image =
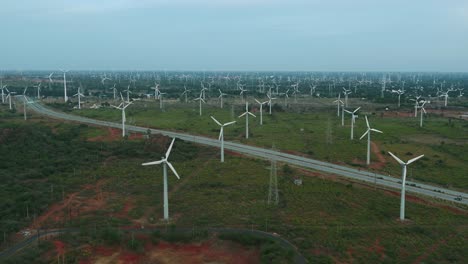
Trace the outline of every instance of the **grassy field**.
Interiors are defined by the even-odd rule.
[[[405,160],[424,153],[424,159],[410,166],[408,178],[463,190],[468,190],[468,179],[465,174],[468,169],[468,159],[466,147],[468,143],[468,122],[461,120],[444,118],[434,115],[425,116],[424,128],[420,128],[418,118],[410,117],[389,117],[378,111],[361,111],[355,125],[354,141],[350,141],[350,115],[345,115],[345,126],[341,127],[341,119],[337,117],[334,108],[303,112],[286,112],[277,107],[271,116],[264,112],[264,126],[259,126],[259,112],[254,111],[258,118],[251,118],[249,123],[250,133],[249,139],[245,140],[245,119],[237,116],[245,109],[240,106],[233,107],[227,104],[224,109],[204,104],[203,116],[199,116],[197,104],[182,104],[166,105],[166,111],[159,110],[156,103],[138,102],[127,109],[127,123],[209,136],[215,138],[219,134],[219,129],[209,116],[213,115],[221,122],[236,120],[236,124],[225,129],[225,139],[269,148],[273,146],[283,151],[298,152],[313,158],[381,172],[396,177],[400,177],[400,167],[386,152],[391,151]],[[368,115],[372,127],[382,130],[384,134],[372,133],[372,141],[376,143],[377,148],[373,151],[383,154],[384,160],[380,162],[375,152],[371,154],[371,161],[375,164],[369,168],[365,166],[367,139],[359,140],[366,128],[364,115]],[[120,122],[121,112],[110,108],[97,109],[72,110],[72,113],[98,119]]]
[[[427,203],[416,197],[408,196],[406,209],[408,221],[403,224],[397,221],[399,210],[399,197],[397,192],[378,190],[340,180],[326,180],[318,173],[301,171],[278,163],[278,184],[280,200],[278,206],[266,204],[269,178],[269,162],[232,155],[227,156],[224,164],[219,163],[217,150],[176,140],[170,160],[181,176],[180,181],[169,172],[169,210],[173,225],[198,229],[209,227],[243,227],[275,232],[293,242],[312,263],[355,262],[412,263],[416,262],[435,263],[463,262],[468,256],[465,247],[468,234],[468,220],[466,211]],[[56,180],[71,184],[65,191],[66,200],[71,200],[68,207],[56,211],[41,223],[49,228],[56,226],[74,226],[91,230],[97,226],[117,227],[128,226],[161,226],[162,210],[162,170],[160,166],[143,167],[140,163],[159,159],[170,139],[155,136],[148,140],[93,142],[83,141],[88,137],[108,132],[102,129],[70,124],[43,124],[31,123],[19,126],[4,122],[1,127],[7,127],[15,132],[26,130],[24,140],[38,141],[31,137],[39,132],[51,142],[64,141],[56,135],[64,135],[75,144],[80,143],[81,154],[92,151],[96,158],[76,166],[76,173],[72,171],[63,176],[43,175],[47,182]],[[41,159],[43,166],[54,164],[54,159]],[[28,193],[11,193],[11,197],[29,197]],[[296,177],[304,180],[300,187],[292,182]],[[15,173],[20,173],[22,166],[15,165]],[[52,204],[39,213],[50,212]],[[63,204],[59,198],[51,203]],[[34,176],[34,166],[28,166]],[[50,252],[50,247],[44,247],[44,251]],[[38,197],[45,199],[39,191]],[[67,210],[72,213],[67,218]],[[117,240],[125,244],[129,241]]]

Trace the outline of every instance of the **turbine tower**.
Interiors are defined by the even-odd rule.
[[[270,116],[272,113],[272,100],[274,100],[277,98],[273,98],[271,97],[271,93],[272,92],[268,93],[267,94],[268,99],[269,111]]]
[[[359,116],[355,114],[361,107],[356,108],[353,112],[347,110],[343,110],[346,112],[350,114],[351,114],[351,132],[350,137],[352,141],[354,137],[354,127],[355,119]]]
[[[256,117],[255,115],[248,111],[248,102],[246,102],[246,111],[242,114],[239,116],[239,118],[245,115],[246,117],[246,133],[245,138],[248,139],[249,134],[248,123],[248,119],[249,115],[254,116],[252,117]]]
[[[125,109],[133,102],[123,102],[118,106],[111,106],[122,111],[122,137],[125,137],[125,124],[126,120]]]
[[[218,89],[220,94],[218,98],[220,99],[220,108],[223,108],[223,96],[228,95],[224,93],[221,93],[223,92],[219,89]]]
[[[406,163],[401,160],[392,153],[388,152],[401,166],[402,168],[402,184],[401,195],[400,214],[400,219],[401,221],[405,220],[405,191],[406,181],[407,165],[408,165],[423,157],[425,155],[421,155],[415,158],[411,159],[407,162]]]
[[[340,104],[344,104],[343,103],[340,99],[341,93],[338,94],[338,99],[332,102],[337,104],[337,115],[339,118],[340,114]]]
[[[70,71],[68,70],[64,70],[60,69],[61,72],[62,70],[64,82],[64,101],[67,102],[68,102],[67,89],[66,82],[67,84],[66,79],[66,73]]]
[[[199,101],[199,114],[201,117],[202,113],[202,102],[205,103],[206,103],[204,99],[201,97],[203,96],[202,93],[203,92],[201,92],[199,97],[194,99],[195,101]]]
[[[263,125],[263,105],[267,103],[269,103],[267,102],[269,101],[261,102],[256,99],[254,99],[260,106],[260,125]]]
[[[367,147],[367,155],[366,164],[369,165],[370,165],[370,154],[371,136],[371,131],[380,133],[384,133],[381,131],[370,127],[367,116],[365,116],[366,123],[367,125],[367,129],[365,133],[361,136],[360,141],[367,133],[368,138]]]
[[[223,124],[222,124],[212,116],[211,117],[215,123],[219,125],[221,127],[220,130],[219,139],[221,142],[221,162],[224,162],[224,127],[233,124],[237,122],[235,121],[230,122]]]
[[[424,126],[423,125],[423,115],[427,113],[424,107],[426,103],[430,103],[430,101],[422,101],[420,106],[418,107],[421,109],[420,112],[420,127]]]
[[[81,86],[79,86],[78,89],[77,94],[73,95],[73,97],[77,96],[78,98],[78,109],[81,109],[81,97],[85,97],[81,92]]]
[[[167,170],[167,166],[170,166],[169,167],[177,178],[180,179],[180,178],[174,167],[172,165],[168,160],[169,156],[175,140],[175,138],[173,138],[171,143],[165,155],[161,160],[152,162],[143,163],[142,165],[144,166],[157,165],[162,163],[163,165],[163,184],[164,192],[163,190],[164,211],[164,220],[168,221],[169,219],[169,214],[168,193],[168,189]]]

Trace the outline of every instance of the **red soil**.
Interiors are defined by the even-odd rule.
[[[448,237],[448,238],[440,240],[427,249],[425,253],[418,257],[413,263],[415,264],[422,263],[426,260],[428,256],[436,251],[440,246],[445,244],[455,236],[455,234],[453,234]]]
[[[65,252],[65,245],[62,241],[57,240],[53,241],[53,242],[56,251],[59,256],[63,255]]]
[[[104,141],[102,142],[116,141],[120,140],[122,137],[122,132],[120,129],[112,128],[107,128],[107,135],[93,137],[86,140],[96,142]],[[135,133],[131,133],[128,138],[131,140],[139,139],[143,138],[143,135],[141,134]]]
[[[385,256],[384,252],[385,248],[384,247],[380,245],[380,240],[381,239],[377,238],[372,246],[367,249],[370,252],[374,252],[380,255],[380,261],[384,261],[383,260]]]

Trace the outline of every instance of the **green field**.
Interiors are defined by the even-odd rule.
[[[399,197],[397,191],[393,194],[339,180],[335,181],[309,175],[283,164],[278,164],[278,184],[280,200],[278,206],[266,204],[269,178],[269,162],[236,156],[228,156],[224,164],[219,163],[217,149],[197,146],[181,141],[176,141],[170,160],[181,176],[181,181],[169,173],[169,210],[173,225],[198,229],[209,227],[240,227],[275,232],[291,241],[311,263],[356,262],[413,263],[419,258],[426,263],[440,263],[461,262],[468,257],[465,247],[468,234],[468,220],[466,211],[425,204],[408,197],[406,210],[409,221],[404,224],[397,221],[399,210]],[[24,123],[12,119],[1,121],[2,131],[10,131],[7,137],[2,138],[2,157],[9,155],[9,162],[4,164],[1,171],[2,181],[8,183],[3,186],[3,194],[16,204],[17,212],[6,213],[9,207],[1,207],[2,227],[12,221],[17,221],[17,225],[1,230],[11,233],[32,221],[32,217],[26,218],[24,209],[27,205],[39,215],[49,209],[47,204],[60,203],[62,194],[59,190],[51,194],[50,185],[63,187],[65,194],[76,193],[83,199],[97,195],[93,189],[82,188],[83,183],[95,186],[97,182],[104,181],[105,206],[89,212],[85,212],[86,204],[80,206],[82,212],[78,218],[62,219],[60,226],[74,226],[91,230],[96,226],[118,227],[139,224],[159,226],[162,215],[162,170],[160,166],[142,167],[140,163],[159,159],[164,152],[169,139],[155,136],[148,140],[101,142],[88,142],[83,139],[92,135],[107,133],[101,129],[78,125],[39,121]],[[38,152],[29,154],[44,158],[36,159],[26,156],[27,164],[22,164],[15,158],[26,153],[28,147],[33,147]],[[52,228],[59,223],[51,219],[43,224],[48,228]],[[293,183],[294,178],[303,178],[303,185],[298,186]],[[126,215],[119,215],[128,204],[132,206]],[[17,148],[19,142],[23,142],[24,147]]]
[[[236,120],[236,124],[225,129],[225,140],[245,143],[268,148],[275,147],[284,151],[298,152],[315,159],[378,171],[396,177],[400,177],[400,167],[386,152],[391,151],[405,160],[424,153],[424,159],[410,166],[408,175],[409,179],[436,184],[445,187],[468,190],[468,178],[465,173],[468,169],[468,155],[464,155],[468,141],[468,122],[461,120],[444,118],[434,115],[425,116],[424,128],[419,128],[419,118],[409,117],[383,117],[379,111],[361,111],[355,125],[354,141],[350,141],[350,115],[345,115],[345,127],[341,127],[341,119],[336,116],[336,109],[331,107],[325,110],[321,108],[315,111],[284,111],[277,105],[271,116],[264,112],[264,126],[259,126],[259,112],[254,113],[258,116],[249,120],[250,138],[245,140],[245,119],[237,117],[245,108],[238,106],[232,107],[227,104],[223,110],[217,107],[204,105],[203,115],[199,116],[197,104],[167,104],[166,111],[161,111],[155,102],[138,102],[127,109],[127,124],[132,124],[209,136],[214,138],[218,136],[219,129],[209,116],[212,115],[221,122]],[[376,143],[380,152],[384,155],[386,163],[381,166],[367,168],[365,164],[367,139],[359,140],[366,128],[364,115],[368,115],[372,127],[382,130],[384,134],[372,133],[372,141]],[[111,108],[74,110],[70,113],[98,119],[120,122],[121,112]],[[371,162],[377,162],[377,156],[372,152]]]

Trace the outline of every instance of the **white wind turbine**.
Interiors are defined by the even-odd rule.
[[[423,157],[425,155],[421,155],[415,158],[411,159],[407,162],[406,163],[401,160],[392,153],[388,152],[401,166],[402,168],[402,182],[401,195],[400,214],[400,219],[401,221],[405,220],[405,191],[406,181],[407,165],[408,165],[419,159]]]
[[[130,91],[130,85],[128,85],[127,89],[123,91],[125,91],[127,95],[127,101],[125,102],[129,103],[130,101],[129,94],[133,92]]]
[[[403,90],[398,89],[400,90],[393,90],[390,92],[398,94],[398,109],[400,106],[401,95],[402,95],[406,92]]]
[[[202,97],[202,92],[201,92],[199,97],[194,99],[195,101],[199,101],[199,114],[201,117],[202,113],[202,102],[205,103],[206,103],[204,99]]]
[[[371,136],[371,131],[380,133],[384,133],[381,131],[370,127],[367,116],[365,116],[366,123],[367,125],[367,129],[365,133],[361,136],[360,141],[367,133],[368,138],[367,147],[367,155],[366,164],[369,165],[370,163],[370,154]]]
[[[414,105],[415,111],[415,117],[417,117],[417,112],[419,105],[419,99],[422,97],[420,96],[416,96],[416,98],[414,99],[410,99],[410,101],[414,101],[415,103],[415,107]]]
[[[160,94],[159,88],[159,84],[155,83],[155,86],[150,88],[153,90],[154,90],[154,96],[155,100],[158,99],[159,99],[159,92]]]
[[[352,141],[354,137],[354,127],[355,119],[359,116],[355,114],[361,107],[356,108],[353,112],[347,110],[343,110],[346,112],[350,114],[351,114],[351,135],[350,137]]]
[[[337,115],[339,118],[340,114],[340,104],[342,105],[343,103],[340,99],[341,93],[338,94],[338,99],[332,102],[337,104]]]
[[[37,83],[39,84],[33,87],[37,88],[37,98],[40,99],[40,93],[41,87],[41,83]]]
[[[220,108],[223,108],[223,96],[228,95],[224,93],[221,93],[223,92],[219,89],[218,89],[220,94],[218,98],[220,99]]]
[[[343,87],[343,92],[345,96],[345,107],[348,107],[348,95],[352,93],[352,92],[351,90],[347,90],[347,89]]]
[[[163,164],[163,191],[164,213],[164,220],[168,221],[169,219],[169,213],[168,194],[168,189],[167,170],[167,166],[170,166],[169,167],[177,178],[180,179],[180,178],[174,167],[172,165],[168,160],[169,156],[175,140],[175,138],[173,138],[171,143],[165,155],[161,160],[152,162],[143,163],[142,165],[145,166]]]
[[[271,116],[272,112],[272,100],[276,100],[276,98],[272,98],[271,96],[271,92],[269,93],[267,93],[268,101],[269,109],[269,113]]]
[[[49,82],[50,83],[48,84],[53,83],[53,81],[52,77],[54,73],[53,71],[52,73],[48,75]]]
[[[16,94],[16,92],[10,92],[5,86],[5,89],[7,92],[8,93],[6,97],[9,101],[9,109],[12,110],[12,95]]]
[[[160,91],[159,92],[159,97],[160,105],[160,109],[163,109],[163,95],[167,94],[168,93],[164,93]]]
[[[67,92],[66,79],[66,73],[70,71],[68,70],[64,70],[60,69],[60,70],[63,74],[64,84],[64,101],[67,102],[68,100]]]
[[[235,121],[230,122],[223,124],[222,124],[212,116],[211,117],[215,123],[219,125],[221,127],[220,130],[219,139],[221,142],[221,162],[224,162],[224,127],[233,124],[237,122]]]
[[[35,102],[31,101],[28,100],[26,95],[27,87],[26,87],[23,92],[23,108],[24,116],[24,120],[27,120],[27,111],[26,113],[27,108],[26,106],[27,104],[31,104]]]
[[[420,112],[420,127],[424,126],[423,125],[423,115],[427,113],[424,107],[426,103],[430,103],[430,101],[421,101],[421,105],[417,107],[421,109]]]
[[[111,88],[109,89],[112,90],[113,90],[113,97],[115,101],[116,99],[116,95],[117,91],[116,84],[113,84],[115,85]]]
[[[7,85],[3,85],[3,83],[0,83],[1,95],[2,99],[2,103],[5,103],[5,95],[4,90],[6,89]]]
[[[188,93],[189,92],[191,91],[187,89],[185,84],[184,86],[184,93],[183,91],[182,95],[185,95],[185,103],[189,102],[188,101],[187,97]]]
[[[85,97],[81,92],[81,86],[79,86],[77,92],[77,94],[73,95],[73,97],[77,96],[78,98],[78,109],[81,109],[81,97]]]
[[[243,86],[239,86],[240,92],[241,101],[245,101],[244,92],[247,92],[248,90],[243,88]]]
[[[242,114],[239,116],[239,118],[245,115],[246,117],[246,136],[245,134],[246,139],[248,139],[249,131],[248,126],[249,128],[248,123],[248,119],[249,115],[254,116],[252,117],[256,117],[255,115],[248,111],[248,102],[246,102],[246,111]]]
[[[125,109],[133,102],[123,102],[118,106],[111,106],[122,111],[122,137],[125,137],[125,124],[126,120]]]
[[[263,125],[263,105],[269,102],[270,101],[267,101],[261,102],[256,99],[254,99],[260,106],[260,125]]]

